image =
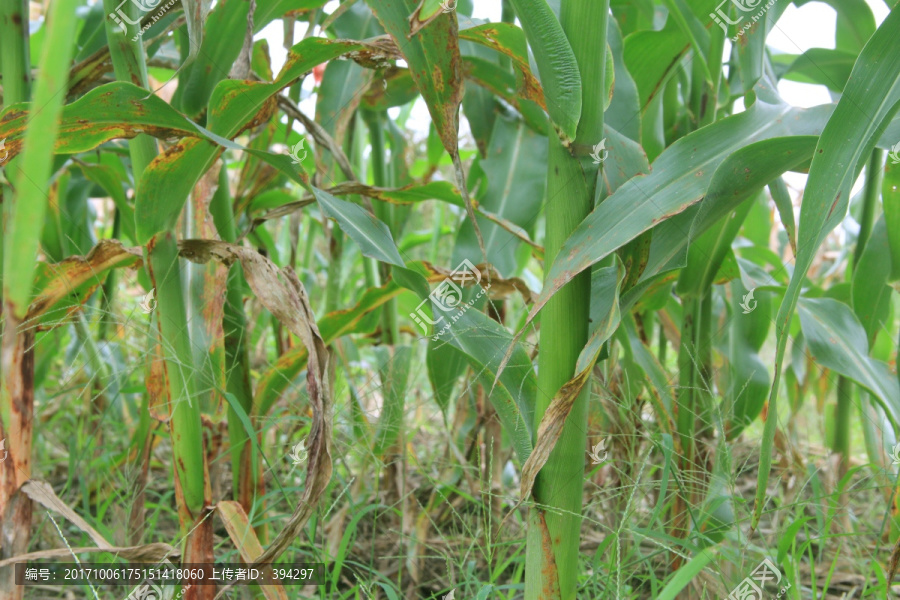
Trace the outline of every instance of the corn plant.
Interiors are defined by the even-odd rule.
[[[823,597],[843,590],[831,566],[848,559],[865,572],[861,598],[887,593],[897,569],[900,394],[896,284],[900,270],[900,9],[893,0],[825,1],[836,16],[834,46],[787,54],[769,44],[786,15],[812,9],[809,0],[498,0],[483,5],[467,0],[179,0],[175,2],[96,0],[3,1],[0,5],[0,195],[3,202],[0,373],[0,600],[29,598],[33,588],[15,584],[13,564],[49,560],[183,564],[244,563],[322,563],[318,598],[363,598],[712,598],[737,594],[763,568],[786,597]],[[200,585],[196,573],[177,582],[179,599],[310,597],[288,584]],[[802,109],[785,100],[787,83],[825,86],[833,101]],[[875,562],[852,551],[883,542],[895,549]],[[84,598],[108,593],[97,583],[80,583]]]

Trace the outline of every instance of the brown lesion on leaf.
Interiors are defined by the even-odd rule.
[[[541,573],[542,589],[541,598],[560,598],[560,593],[558,575],[558,570],[555,561],[555,557],[553,545],[547,525],[544,511],[533,509],[537,512],[536,523],[541,536],[541,551],[542,555],[541,568]]]
[[[51,272],[49,279],[29,307],[25,320],[26,325],[39,317],[79,287],[96,280],[94,285],[98,285],[106,271],[113,268],[127,266],[136,266],[143,259],[139,248],[125,247],[119,240],[106,239],[101,241],[85,256],[73,256],[53,265],[45,265]]]

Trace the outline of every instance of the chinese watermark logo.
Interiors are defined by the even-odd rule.
[[[757,307],[758,303],[754,298],[754,294],[755,288],[752,288],[747,294],[743,295],[740,305],[743,310],[743,314],[748,314],[752,312]]]
[[[608,151],[605,149],[606,137],[597,144],[593,146],[593,150],[590,155],[593,160],[593,164],[601,164],[608,156]]]
[[[163,594],[161,589],[159,586],[152,584],[143,584],[134,589],[127,597],[126,600],[163,600]]]
[[[889,156],[893,164],[900,164],[900,142],[892,146]],[[3,148],[1,140],[0,142],[0,151]],[[4,159],[0,156],[0,163]]]
[[[490,287],[490,284],[483,286],[477,295],[468,302],[463,302],[463,287],[468,283],[481,284],[481,272],[469,261],[464,259],[450,275],[446,278],[417,306],[415,311],[410,313],[410,317],[422,328],[423,332],[427,334],[429,324],[433,326],[445,321],[445,316],[449,317],[441,330],[433,335],[432,339],[436,341],[461,317],[464,312],[473,306]],[[435,314],[436,319],[432,320],[426,311],[425,306],[430,303],[444,313],[455,313],[451,316]]]
[[[597,465],[607,460],[608,452],[605,447],[606,440],[602,440],[593,446],[589,456],[591,458],[592,464]]]
[[[719,3],[714,13],[710,13],[710,17],[724,30],[727,36],[728,30],[728,25],[739,25],[744,19],[744,13],[748,13],[759,7],[763,0],[724,0]],[[751,22],[743,26],[731,40],[735,42],[750,29],[753,23],[757,22],[775,2],[777,0],[769,0],[764,7],[751,17]],[[732,21],[728,14],[727,4],[732,3],[738,9],[738,18]]]
[[[288,153],[291,157],[292,163],[296,164],[300,164],[307,156],[307,152],[304,146],[304,139],[301,139],[298,143],[291,147],[290,151]]]
[[[6,138],[3,138],[0,142],[0,163],[3,163],[5,161],[9,154],[5,147]]]
[[[763,600],[764,596],[764,587],[767,581],[771,581],[773,585],[778,585],[782,579],[782,575],[780,571],[769,558],[765,558],[757,567],[750,576],[741,581],[738,585],[730,594],[726,600]],[[791,582],[787,581],[785,586],[781,588],[775,598],[781,598],[791,586]]]
[[[109,16],[122,30],[123,33],[128,33],[128,25],[135,25],[140,26],[144,14],[159,8],[163,0],[123,0]],[[177,0],[169,0],[153,17],[131,40],[134,41],[141,37],[155,23],[175,4]],[[127,9],[123,10],[123,6],[130,2],[137,8],[142,16],[133,21],[129,16]]]
[[[155,298],[155,287],[142,297],[140,303],[139,301],[139,306],[142,312],[149,314],[153,312],[157,306],[157,302]]]
[[[895,466],[900,466],[900,443],[897,443],[892,447],[891,452],[892,464]],[[0,448],[2,448],[2,445],[0,445]]]
[[[292,451],[289,455],[293,464],[295,465],[299,465],[306,461],[308,457],[308,452],[305,446],[305,440],[302,440],[292,448]]]
[[[5,438],[1,440],[0,441],[0,463],[4,462],[8,456],[8,452],[5,448]]]
[[[449,13],[453,11],[457,8],[458,0],[443,0],[440,4],[442,9],[442,13]]]

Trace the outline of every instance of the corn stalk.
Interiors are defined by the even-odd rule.
[[[49,9],[47,16],[47,41],[43,48],[32,104],[41,107],[32,117],[27,129],[22,158],[9,166],[14,191],[11,208],[4,210],[2,315],[3,319],[0,351],[0,439],[7,439],[9,456],[0,464],[0,559],[22,553],[27,549],[33,503],[18,490],[31,476],[34,387],[33,331],[24,320],[29,306],[41,232],[47,209],[53,156],[46,148],[53,147],[59,131],[58,117],[62,108],[76,25],[75,10],[78,0],[57,0]],[[4,82],[14,81],[12,98],[25,99],[28,77],[26,10],[17,11],[18,3],[4,7],[3,50],[12,49],[13,55],[3,60]],[[0,597],[17,600],[23,596],[24,588],[13,584],[12,567],[0,568]]]
[[[560,23],[576,60],[581,80],[581,113],[574,142],[567,145],[557,136],[549,136],[548,180],[545,205],[546,225],[545,258],[547,265],[552,263],[563,243],[593,208],[597,168],[581,152],[602,140],[605,79],[606,36],[609,6],[608,0],[562,0],[560,11]],[[583,492],[588,390],[583,390],[574,402],[559,440],[535,482],[534,491],[536,506],[530,509],[526,556],[526,600],[574,599],[579,566],[579,546]],[[561,289],[547,304],[541,317],[538,392],[534,421],[536,431],[557,391],[575,375],[577,359],[587,342],[590,302],[590,273],[586,271]],[[547,89],[548,104],[555,101],[558,90]],[[526,20],[516,2],[521,20]]]

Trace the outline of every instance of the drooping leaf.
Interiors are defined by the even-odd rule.
[[[238,57],[242,47],[239,41],[243,39],[247,26],[249,3],[242,0],[223,0],[210,12],[205,22],[205,34],[196,52],[196,58],[184,67],[180,77],[180,83],[173,98],[173,104],[180,107],[187,115],[197,116],[205,109],[215,86],[222,80],[227,78],[231,67]]]
[[[411,40],[407,35],[410,30],[409,17],[416,9],[416,0],[365,0],[381,24],[396,42],[408,65],[411,75],[423,97],[446,150],[453,156],[457,153],[457,138],[459,126],[458,110],[462,97],[462,83],[456,17],[453,11],[441,14],[423,30],[414,34]]]
[[[545,0],[510,0],[521,23],[537,64],[540,75],[548,114],[564,144],[568,143],[575,139],[578,123],[581,117],[582,99],[581,77],[573,51],[559,21]]]
[[[618,327],[621,317],[618,301],[620,288],[624,274],[624,267],[617,258],[615,265],[601,269],[597,277],[604,283],[599,288],[601,296],[600,300],[599,319],[586,345],[580,354],[575,369],[575,375],[563,385],[553,398],[542,418],[537,433],[534,448],[523,466],[520,490],[520,502],[530,497],[537,475],[546,463],[562,432],[567,418],[575,401],[588,381],[590,374],[603,346],[612,336]]]
[[[776,339],[775,373],[769,399],[769,415],[764,432],[764,444],[771,448],[774,438],[777,419],[777,402],[782,364],[788,336],[788,327],[799,297],[801,286],[823,239],[843,218],[847,210],[852,185],[888,124],[900,107],[900,54],[897,43],[900,38],[900,11],[892,11],[868,42],[859,57],[841,98],[820,137],[801,204],[798,232],[798,251],[795,268],[776,319]],[[760,474],[751,525],[756,527],[762,514],[772,455],[768,452],[761,457]]]
[[[92,290],[99,286],[109,269],[134,266],[142,260],[140,249],[124,247],[119,241],[106,239],[101,241],[85,256],[72,256],[56,264],[38,263],[33,293],[35,297],[28,308],[26,323],[48,314],[55,321],[60,320],[59,310],[68,311],[78,307],[87,297]]]
[[[217,85],[211,97],[207,128],[223,138],[230,139],[261,118],[269,116],[274,107],[274,94],[317,65],[343,54],[363,50],[362,44],[309,37],[293,47],[281,72],[272,84],[226,80]],[[146,242],[155,234],[174,225],[192,188],[218,156],[221,148],[204,141],[188,139],[171,148],[156,158],[143,173],[139,187],[141,192],[136,202],[136,231],[140,242]],[[288,171],[293,167],[288,156],[272,156],[273,161],[281,161],[282,168]]]
[[[550,270],[549,283],[542,291],[529,315],[529,322],[553,294],[576,275],[610,254],[614,250],[660,222],[682,212],[703,199],[714,173],[730,154],[749,144],[784,135],[805,136],[817,134],[828,113],[827,109],[795,109],[783,104],[775,105],[765,103],[760,99],[748,111],[719,121],[682,138],[667,149],[654,163],[650,175],[634,177],[602,203],[582,222],[565,243]],[[752,173],[721,174],[732,182],[731,192],[743,194],[746,180]],[[729,194],[728,187],[723,187],[720,193]]]
[[[383,262],[403,267],[404,263],[387,226],[357,204],[341,200],[324,191],[317,188],[312,188],[319,204],[325,215],[336,220],[343,231],[355,241],[363,254]]]
[[[269,312],[302,341],[307,351],[307,388],[313,415],[311,430],[307,440],[309,456],[306,482],[303,493],[288,522],[262,554],[255,559],[260,563],[272,562],[291,544],[305,525],[326,488],[332,473],[331,446],[331,414],[333,403],[333,356],[326,346],[317,327],[306,291],[291,268],[279,269],[270,261],[254,250],[233,244],[210,240],[184,240],[178,245],[181,256],[200,264],[215,260],[228,264],[239,260],[248,284]]]
[[[850,308],[844,303],[828,298],[801,298],[798,303],[801,325],[810,351],[817,362],[851,379],[871,392],[885,410],[895,427],[900,423],[900,386],[897,379],[891,372],[887,364],[870,357],[866,333]]]
[[[467,309],[455,314],[444,314],[432,300],[431,309],[438,320],[435,333],[441,343],[448,344],[460,351],[482,385],[489,390],[493,387],[489,397],[505,430],[512,440],[513,446],[520,461],[526,460],[532,449],[532,428],[536,386],[535,374],[528,354],[518,344],[510,351],[511,359],[494,386],[495,376],[500,363],[512,343],[512,337],[504,327],[477,310]],[[431,300],[430,296],[422,300]],[[437,332],[438,327],[443,333]]]

